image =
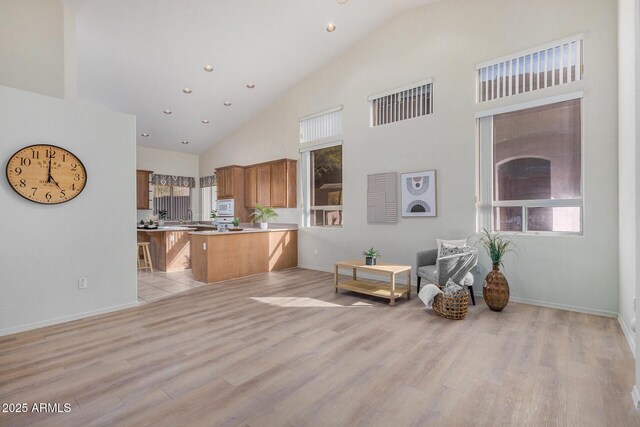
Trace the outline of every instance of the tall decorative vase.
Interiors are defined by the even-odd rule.
[[[491,310],[499,312],[503,310],[508,304],[510,292],[508,283],[505,277],[499,269],[499,265],[493,265],[493,269],[486,277],[483,286],[483,296],[486,303]]]

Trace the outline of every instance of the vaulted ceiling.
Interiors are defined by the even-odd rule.
[[[138,145],[191,153],[202,153],[274,101],[288,89],[319,67],[328,62],[399,12],[436,0],[64,0],[76,13],[78,69],[78,96],[81,101],[137,115]],[[325,30],[329,22],[337,27],[332,33]],[[204,71],[205,65],[213,65],[213,72]],[[192,89],[188,95],[182,91],[186,88]],[[256,85],[252,90],[246,86],[250,83]]]

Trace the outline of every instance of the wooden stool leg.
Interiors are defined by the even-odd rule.
[[[141,254],[141,248],[143,253],[142,255],[144,256],[144,249],[139,246],[137,246],[136,256],[137,258],[137,269],[140,270],[142,269]]]
[[[153,268],[149,249],[149,245],[145,245],[144,252],[145,250],[145,266],[148,266],[149,270],[153,273]]]

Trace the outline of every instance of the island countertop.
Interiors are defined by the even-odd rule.
[[[194,227],[164,226],[163,227],[151,228],[137,228],[137,231],[142,232],[163,232],[184,231],[193,231],[198,229]]]
[[[279,225],[275,227],[271,227],[267,229],[253,228],[250,227],[246,228],[240,227],[243,229],[239,231],[193,231],[188,234],[193,235],[212,236],[231,235],[253,233],[278,232],[293,231],[297,231],[297,225]]]

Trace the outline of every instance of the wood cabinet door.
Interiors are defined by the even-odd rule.
[[[137,170],[136,173],[136,189],[137,209],[149,209],[149,196],[149,176],[151,172],[147,171]]]
[[[225,190],[224,185],[225,187],[225,169],[216,169],[216,177],[217,193],[217,197],[218,199],[222,199],[226,197]]]
[[[257,201],[257,167],[249,167],[244,170],[245,178],[245,208],[255,208]]]
[[[218,190],[217,198],[222,199],[233,198],[234,194],[233,189],[233,172],[232,168],[222,168],[216,170],[217,178],[217,192]]]
[[[287,167],[286,161],[282,160],[271,164],[271,206],[282,208],[287,207]]]
[[[257,192],[256,203],[263,206],[271,206],[271,169],[269,164],[264,164],[256,167],[257,171]]]

